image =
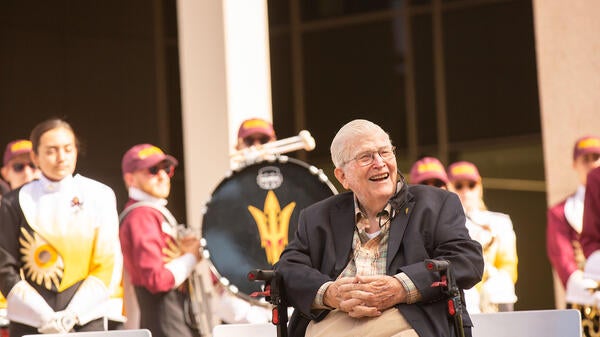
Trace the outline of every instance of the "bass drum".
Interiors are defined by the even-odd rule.
[[[203,211],[202,233],[206,243],[205,248],[208,252],[212,270],[222,284],[235,294],[248,301],[259,303],[257,299],[249,296],[253,293],[261,291],[261,283],[248,281],[247,276],[248,272],[255,269],[271,269],[288,242],[292,240],[297,227],[299,212],[304,208],[316,202],[336,194],[336,190],[322,170],[298,160],[284,156],[279,156],[272,162],[263,162],[244,167],[223,180],[217,187]]]

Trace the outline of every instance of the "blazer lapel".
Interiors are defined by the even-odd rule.
[[[353,198],[353,193],[348,193],[346,197],[340,200],[336,208],[333,209],[330,214],[331,217],[330,222],[332,225],[335,249],[335,275],[339,275],[346,266],[348,262],[349,255],[352,248],[352,241],[355,225],[355,220]]]
[[[414,205],[415,204],[413,200],[408,200],[401,208],[396,210],[396,213],[390,225],[390,230],[388,242],[388,246],[386,266],[386,270],[389,271],[392,260],[396,257],[397,253],[400,248],[401,244],[404,234],[406,228]]]

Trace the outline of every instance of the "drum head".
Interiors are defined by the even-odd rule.
[[[281,156],[277,162],[264,162],[248,166],[224,180],[218,185],[206,207],[202,225],[203,236],[206,240],[206,248],[210,254],[210,260],[223,284],[233,286],[229,289],[248,300],[251,293],[261,290],[262,283],[248,281],[247,276],[248,272],[255,269],[271,269],[286,244],[293,239],[297,226],[299,213],[303,208],[337,193],[333,185],[321,171],[298,160]]]

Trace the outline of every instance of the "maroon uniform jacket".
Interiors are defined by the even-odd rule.
[[[575,270],[583,268],[578,263],[576,257],[579,252],[574,248],[580,245],[580,234],[570,225],[565,216],[565,206],[566,200],[563,201],[551,207],[547,212],[547,225],[546,234],[547,254],[552,266],[557,273],[564,287],[565,287],[569,277]]]
[[[584,253],[586,258],[596,251],[600,250],[600,167],[591,171],[588,176],[587,181],[584,209],[584,213],[583,226],[581,240]]]
[[[124,268],[130,276],[140,308],[140,328],[148,328],[154,337],[172,336],[195,337],[199,336],[198,331],[194,329],[191,319],[191,313],[185,309],[190,307],[188,294],[180,287],[173,289],[175,285],[175,277],[164,265],[169,261],[169,256],[177,255],[175,237],[167,233],[164,227],[168,225],[163,215],[158,209],[147,206],[141,206],[130,211],[122,220],[119,233],[123,255]],[[126,208],[137,201],[130,199],[126,206]]]

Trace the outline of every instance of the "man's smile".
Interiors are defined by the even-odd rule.
[[[389,174],[387,171],[386,173],[378,174],[370,177],[369,180],[372,181],[382,181],[388,178],[389,178]]]

